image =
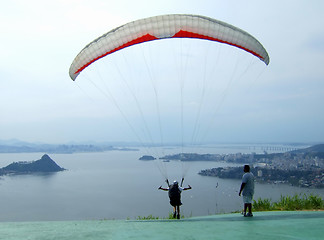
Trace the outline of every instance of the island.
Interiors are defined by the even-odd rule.
[[[148,155],[143,155],[143,156],[138,159],[140,160],[149,161],[157,159],[152,156]]]
[[[50,173],[63,171],[67,169],[65,169],[59,166],[46,154],[44,154],[39,160],[28,162],[24,161],[16,162],[12,163],[5,167],[1,168],[0,169],[0,175],[15,174],[22,174],[43,173]]]

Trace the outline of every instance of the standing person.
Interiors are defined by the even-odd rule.
[[[244,208],[243,213],[244,213],[244,217],[251,217],[253,216],[252,211],[252,203],[254,192],[254,176],[250,171],[250,166],[248,165],[244,165],[244,171],[245,173],[242,178],[242,182],[241,187],[239,192],[239,196],[243,195]],[[248,208],[248,213],[246,213],[246,212]]]
[[[174,210],[173,213],[174,211],[173,217],[179,219],[180,219],[180,206],[182,205],[181,200],[181,193],[182,191],[191,189],[191,187],[189,184],[187,188],[182,188],[182,184],[180,187],[177,181],[172,182],[174,183],[170,185],[169,186],[169,182],[167,179],[166,181],[168,185],[168,188],[162,188],[162,186],[161,186],[158,188],[159,190],[168,191],[168,193],[170,201],[170,205],[172,205]],[[183,183],[184,179],[182,179],[182,183]]]

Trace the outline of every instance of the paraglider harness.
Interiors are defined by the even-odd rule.
[[[168,179],[166,179],[166,182],[168,185],[169,186],[168,195],[170,199],[170,204],[173,206],[178,206],[182,205],[181,200],[181,191],[180,191],[178,183],[174,183],[170,185]],[[183,177],[180,186],[182,187],[184,179]]]

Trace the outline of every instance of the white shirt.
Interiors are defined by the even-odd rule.
[[[247,184],[244,186],[242,194],[243,196],[248,195],[253,195],[254,193],[254,175],[250,172],[248,172],[244,174],[242,178],[242,183],[243,183]]]

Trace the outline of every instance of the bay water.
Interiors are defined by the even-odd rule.
[[[208,215],[242,210],[242,199],[238,196],[241,180],[202,176],[197,173],[201,170],[215,167],[234,166],[242,166],[223,162],[187,162],[173,161],[167,162],[157,161],[142,161],[137,159],[148,153],[146,149],[140,149],[136,151],[113,151],[89,153],[61,154],[48,154],[56,163],[67,170],[62,172],[48,174],[10,175],[0,177],[0,221],[41,221],[74,220],[125,219],[135,219],[139,216],[146,216],[167,217],[172,210],[167,193],[157,189],[160,185],[167,187],[165,180],[166,175],[170,181],[176,180],[181,181],[181,176],[185,174],[184,186],[191,185],[193,189],[182,192],[182,201],[181,214],[187,217]],[[312,189],[295,187],[285,184],[264,184],[256,183],[255,198],[269,198],[276,202],[281,196],[310,193],[324,197],[324,189]],[[195,150],[172,147],[163,149],[163,154],[171,154],[183,152],[212,153],[247,153],[264,150],[266,148],[253,147],[245,145],[223,146],[206,146]],[[22,161],[31,161],[39,159],[44,153],[11,153],[9,154],[0,154],[0,167],[4,167],[13,162]],[[278,150],[287,148],[267,148]]]

